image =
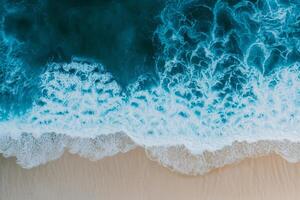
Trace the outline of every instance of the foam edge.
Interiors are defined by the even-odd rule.
[[[262,140],[257,142],[237,141],[234,142],[230,145],[226,146],[222,149],[211,152],[212,151],[205,151],[201,154],[195,155],[190,152],[184,145],[172,146],[167,147],[157,146],[146,148],[146,153],[148,157],[152,160],[157,162],[173,171],[189,175],[202,175],[207,173],[214,169],[218,168],[223,167],[227,165],[239,162],[247,158],[251,158],[256,157],[265,156],[273,154],[277,154],[289,162],[295,163],[300,161],[300,142],[292,142],[288,140],[279,141],[275,140]]]
[[[124,133],[119,132],[114,134],[102,135],[93,138],[73,137],[64,134],[50,133],[44,133],[39,137],[35,137],[30,133],[23,133],[17,138],[13,138],[9,136],[0,136],[0,153],[2,153],[4,157],[16,157],[17,163],[23,167],[29,169],[46,163],[53,160],[59,159],[65,151],[93,160],[98,160],[108,156],[112,156],[118,153],[124,153],[136,148],[135,143]]]
[[[289,140],[261,140],[256,142],[236,141],[216,151],[205,151],[200,154],[194,154],[183,145],[171,146],[159,146],[143,147],[135,143],[129,136],[122,132],[112,134],[102,135],[92,138],[74,137],[63,134],[51,133],[44,133],[39,137],[35,137],[29,133],[22,133],[19,138],[13,138],[9,136],[0,136],[0,152],[5,157],[16,157],[17,163],[23,167],[29,169],[46,163],[50,161],[58,159],[63,155],[65,151],[87,158],[94,161],[99,160],[105,157],[113,156],[119,153],[125,153],[138,147],[144,148],[148,158],[173,171],[188,175],[202,175],[209,172],[214,169],[227,165],[239,162],[247,158],[265,156],[272,154],[277,154],[289,162],[300,162],[300,142],[293,142]]]

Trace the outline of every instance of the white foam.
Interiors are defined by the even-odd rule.
[[[200,79],[199,86],[207,93],[201,97],[205,103],[199,110],[202,114],[196,113],[190,102],[200,100],[195,97],[189,101],[175,93],[179,92],[188,92],[189,88],[185,85],[177,84],[168,92],[159,86],[151,90],[144,90],[132,92],[131,96],[124,96],[118,85],[106,71],[99,65],[74,62],[70,64],[52,64],[43,76],[43,95],[40,100],[44,103],[36,103],[32,110],[23,117],[1,122],[1,152],[8,156],[17,156],[20,163],[27,168],[59,157],[67,146],[72,151],[86,156],[100,148],[102,153],[94,153],[92,157],[96,159],[122,151],[119,144],[123,137],[116,140],[104,140],[95,146],[93,138],[123,132],[137,145],[146,147],[159,146],[165,147],[182,145],[194,155],[200,155],[205,151],[213,152],[231,144],[235,141],[243,141],[256,142],[262,140],[283,140],[287,139],[294,142],[299,142],[300,119],[299,108],[300,82],[298,74],[298,65],[283,69],[269,77],[262,77],[259,73],[253,74],[244,92],[251,89],[253,95],[244,97],[242,93],[231,96],[229,103],[236,104],[235,107],[226,107],[223,102],[219,102],[218,96],[210,89],[206,79]],[[233,112],[224,123],[221,119],[220,113]],[[74,143],[70,144],[71,138],[83,138]],[[271,86],[272,80],[277,80],[277,84]],[[124,152],[136,145],[128,146]],[[163,156],[163,151],[159,150]],[[191,84],[187,82],[183,84]],[[255,97],[255,101],[251,99]]]
[[[45,163],[49,161],[57,159],[62,156],[65,150],[71,153],[78,154],[92,160],[97,160],[107,156],[111,156],[121,152],[124,153],[136,147],[135,145],[126,134],[120,133],[105,135],[101,135],[94,138],[89,138],[71,137],[67,135],[52,133],[44,133],[39,137],[35,137],[29,133],[23,133],[16,139],[9,136],[0,136],[0,151],[5,157],[9,157],[13,156],[17,158],[17,163],[26,168],[31,168]]]

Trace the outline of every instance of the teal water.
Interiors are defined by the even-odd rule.
[[[200,0],[152,1],[148,0],[72,1],[65,0],[59,2],[48,0],[2,1],[0,8],[1,24],[0,51],[0,152],[6,155],[15,155],[22,151],[21,156],[38,155],[46,160],[47,152],[42,155],[36,149],[62,148],[69,145],[59,143],[60,134],[70,137],[91,138],[122,132],[132,139],[136,145],[149,147],[158,146],[183,145],[193,153],[198,154],[206,150],[214,151],[230,144],[234,141],[287,140],[298,142],[300,138],[300,4],[298,0],[284,1],[276,0],[210,1]],[[54,133],[46,141],[47,145],[37,142],[32,138],[38,138],[48,133]],[[19,143],[18,149],[13,149],[8,142],[12,138]],[[30,158],[25,165],[32,166],[40,162],[30,163]],[[104,141],[101,148],[109,150]],[[80,148],[89,149],[88,144]],[[113,152],[118,152],[117,144]]]

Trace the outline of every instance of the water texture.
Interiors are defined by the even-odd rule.
[[[172,1],[154,0],[140,0],[80,1],[24,0],[2,1],[0,5],[1,26],[0,47],[0,152],[7,156],[16,156],[22,167],[32,167],[60,157],[65,149],[92,159],[98,159],[141,146],[146,149],[150,158],[160,161],[165,165],[183,173],[201,174],[211,169],[246,157],[277,152],[291,161],[298,161],[297,146],[300,140],[300,1],[266,0],[221,1],[195,0],[176,0]],[[236,155],[237,148],[245,150]],[[221,150],[226,150],[229,154],[223,155]],[[212,154],[208,159],[206,151]]]

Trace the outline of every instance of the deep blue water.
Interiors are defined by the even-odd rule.
[[[60,1],[48,0],[0,0],[0,121],[0,135],[19,135],[24,132],[36,135],[52,132],[76,136],[89,137],[122,131],[140,145],[158,145],[183,144],[193,151],[219,148],[235,140],[286,139],[297,140],[300,136],[300,52],[300,0],[245,0],[241,1],[229,0],[220,1],[208,0],[105,0],[64,0]]]
[[[79,57],[86,60],[93,60],[104,65],[108,71],[114,75],[114,77],[122,87],[126,87],[130,82],[136,81],[137,77],[143,74],[148,73],[155,77],[155,63],[156,45],[153,41],[153,34],[159,22],[159,12],[161,12],[164,3],[159,0],[154,1],[150,0],[143,1],[135,0],[123,1],[119,0],[107,1],[91,0],[85,1],[71,0],[56,2],[58,1],[32,1],[1,1],[1,76],[1,85],[8,85],[8,79],[15,79],[20,76],[19,82],[11,88],[8,88],[1,93],[3,107],[8,106],[9,112],[18,111],[25,109],[33,102],[33,96],[39,98],[39,76],[47,70],[47,63],[56,62],[62,63],[71,62],[73,57]],[[10,77],[10,72],[5,68],[13,68],[20,71],[15,77]],[[22,63],[11,67],[13,61]],[[24,87],[21,92],[15,91],[18,87]],[[26,108],[22,107],[26,101]]]

